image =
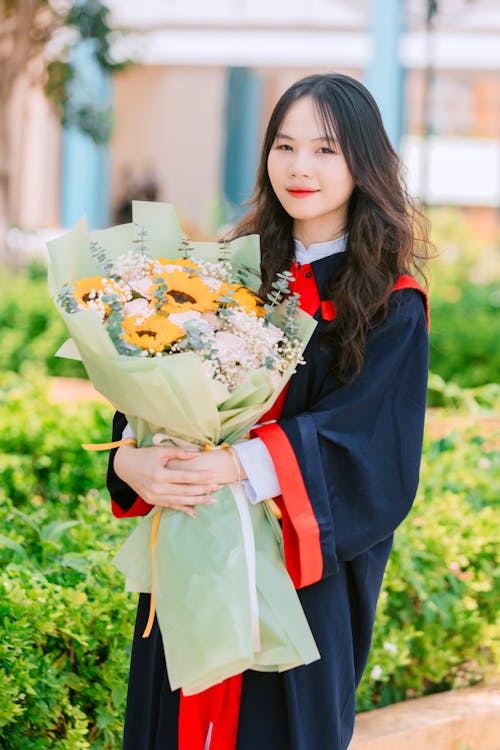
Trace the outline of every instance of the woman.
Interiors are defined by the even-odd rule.
[[[149,607],[149,597],[141,594],[132,657],[124,743],[126,750],[168,750],[180,747],[221,750],[345,750],[353,733],[355,692],[368,657],[376,604],[395,529],[410,509],[417,488],[425,407],[428,355],[426,294],[407,273],[417,265],[414,213],[400,179],[400,163],[386,135],[377,106],[368,91],[357,81],[345,75],[330,74],[305,77],[283,94],[271,116],[264,142],[252,212],[241,221],[232,236],[255,232],[261,235],[263,294],[268,291],[277,271],[292,268],[302,307],[319,321],[316,331],[281,403],[269,415],[267,424],[255,427],[252,438],[234,448],[193,456],[172,448],[120,448],[110,460],[109,485],[116,515],[138,515],[156,504],[195,515],[196,505],[210,502],[210,491],[229,481],[246,480],[252,502],[274,496],[282,512],[285,558],[321,656],[318,662],[280,674],[249,671],[225,684],[217,694],[192,701],[170,691],[157,627],[148,640],[140,639]],[[114,419],[114,439],[120,437],[126,422],[120,413]],[[419,244],[426,251],[425,233]]]

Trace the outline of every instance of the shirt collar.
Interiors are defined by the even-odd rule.
[[[340,253],[346,251],[348,233],[336,239],[325,242],[313,243],[306,249],[300,240],[294,239],[295,251],[295,260],[299,263],[304,264],[308,264],[334,254]]]

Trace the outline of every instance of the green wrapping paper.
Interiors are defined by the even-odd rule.
[[[171,688],[181,687],[186,694],[196,693],[248,668],[280,671],[316,660],[319,654],[292,583],[285,568],[280,549],[281,530],[265,502],[250,506],[241,485],[230,485],[213,494],[218,504],[198,508],[196,520],[172,510],[156,508],[138,524],[113,560],[125,575],[128,590],[150,592],[152,573],[151,528],[155,514],[161,513],[154,563],[156,613],[162,635]],[[152,358],[119,355],[96,313],[87,309],[70,315],[59,308],[74,342],[61,348],[60,356],[74,356],[74,344],[94,386],[120,411],[125,413],[140,446],[152,445],[155,434],[164,433],[172,443],[186,442],[194,446],[230,444],[242,437],[272,405],[296,368],[294,363],[273,389],[266,367],[251,371],[230,394],[225,385],[208,378],[197,355],[191,352]],[[49,284],[52,294],[65,283],[102,272],[90,253],[90,240],[97,239],[112,259],[132,248],[136,231],[131,223],[87,236],[83,220],[72,231],[48,244],[51,261]],[[182,237],[173,208],[166,204],[133,202],[134,222],[148,228],[147,253],[155,257],[177,258]],[[260,267],[258,237],[252,236],[230,242],[230,262],[256,270]],[[190,243],[193,258],[216,260],[220,252],[219,243]],[[304,350],[315,326],[313,318],[297,310],[298,336]],[[257,274],[249,272],[245,283],[254,290],[260,285]],[[285,310],[277,308],[273,320],[278,326]]]
[[[242,526],[238,521],[232,485],[212,494],[218,501],[216,506],[199,507],[194,521],[175,511],[154,509],[125,542],[113,561],[126,577],[129,590],[150,592],[151,588],[151,552],[150,537],[153,515],[161,513],[155,558],[155,598],[156,612],[162,635],[171,689],[182,687],[186,695],[198,692],[246,669],[282,671],[318,659],[318,653],[292,583],[283,564],[276,535],[280,530],[279,524],[269,518],[263,505],[247,506],[254,538],[258,605],[259,649],[254,651],[252,614]]]

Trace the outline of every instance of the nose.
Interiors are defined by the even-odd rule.
[[[292,158],[290,161],[288,169],[289,175],[291,177],[303,176],[304,177],[310,177],[312,173],[312,167],[311,162],[307,154],[299,150],[292,153]]]

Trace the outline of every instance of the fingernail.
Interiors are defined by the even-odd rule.
[[[218,502],[215,498],[209,497],[205,500],[205,504],[215,504]]]

